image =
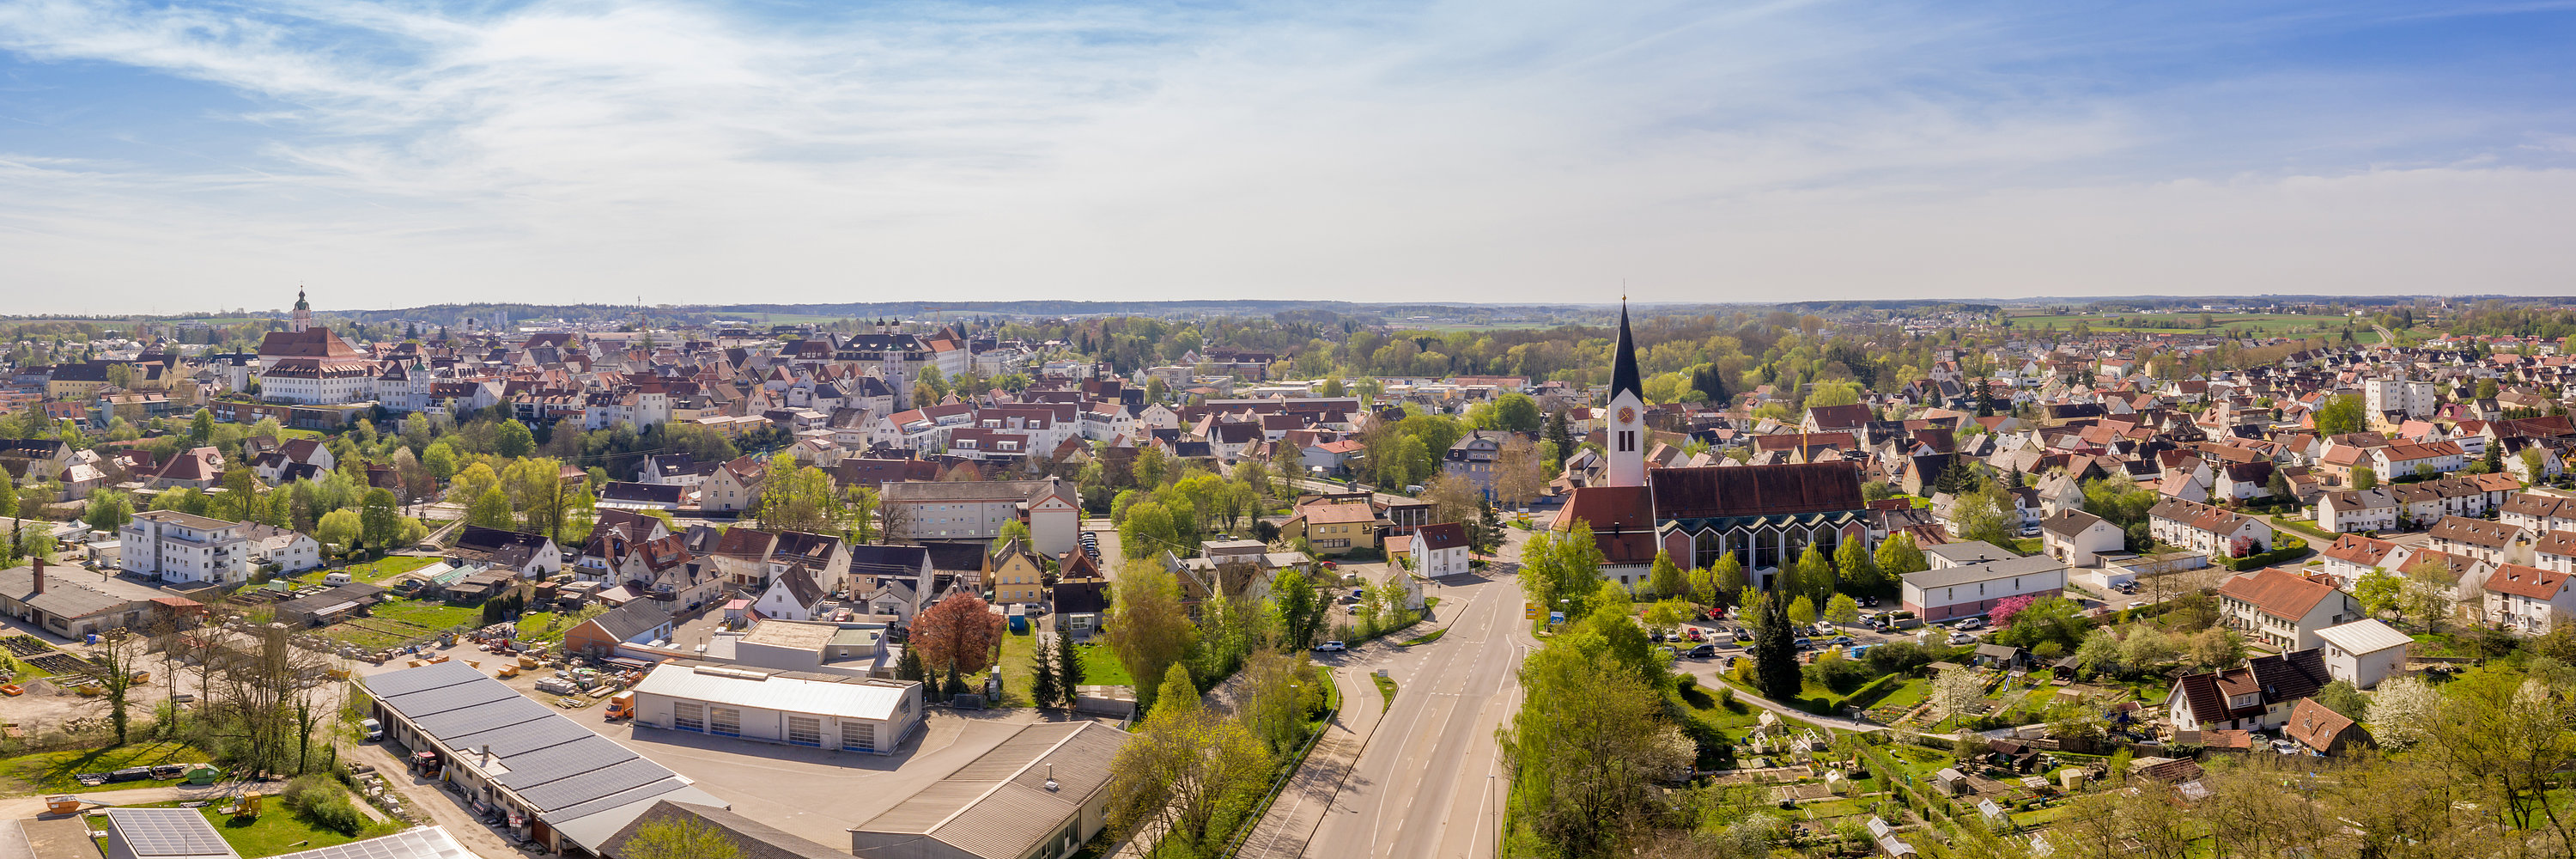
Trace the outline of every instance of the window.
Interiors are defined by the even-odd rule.
[[[676,702],[674,706],[673,729],[678,730],[700,732],[704,732],[703,705],[695,702]]]
[[[740,713],[738,709],[726,707],[709,707],[710,720],[709,733],[725,736],[740,736]]]
[[[821,734],[820,719],[816,717],[791,715],[787,719],[787,741],[791,744],[812,747],[821,747]]]

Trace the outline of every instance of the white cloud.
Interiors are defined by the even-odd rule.
[[[701,3],[543,2],[495,14],[457,14],[426,5],[316,2],[255,12],[29,0],[0,7],[0,46],[42,61],[108,61],[238,90],[258,106],[203,121],[262,141],[262,163],[210,169],[201,161],[131,164],[0,153],[0,251],[24,310],[260,305],[301,279],[329,306],[399,306],[449,299],[724,301],[1303,295],[1336,299],[1586,300],[1623,275],[1648,299],[2259,291],[2557,291],[2569,256],[2544,228],[2563,223],[2570,173],[2453,158],[2440,168],[2232,168],[2219,182],[2156,169],[2175,122],[2174,106],[2064,76],[2013,74],[1997,66],[2080,51],[2086,39],[2030,40],[2020,22],[1777,4],[1739,9],[1522,4],[1300,6],[1294,14],[1094,7],[1000,11],[933,4],[840,20],[768,21]]]

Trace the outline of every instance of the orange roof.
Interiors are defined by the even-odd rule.
[[[2248,603],[2264,612],[2294,623],[2306,617],[2316,605],[2337,590],[2330,584],[2312,580],[2275,568],[2265,568],[2252,575],[2229,580],[2219,588],[2222,594]]]

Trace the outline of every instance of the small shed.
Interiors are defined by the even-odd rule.
[[[1966,775],[1955,768],[1943,768],[1932,775],[1935,788],[1945,795],[1954,796],[1964,795],[1971,792],[1972,788]]]
[[[2010,817],[2003,807],[1990,798],[1984,798],[1975,806],[1987,825],[1997,827],[2008,825]]]

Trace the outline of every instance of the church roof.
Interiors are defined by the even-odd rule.
[[[1640,403],[1644,400],[1627,310],[1623,299],[1620,317],[1618,338],[1614,354],[1614,367],[1609,393],[1610,399],[1615,399],[1623,391],[1635,394]]]

